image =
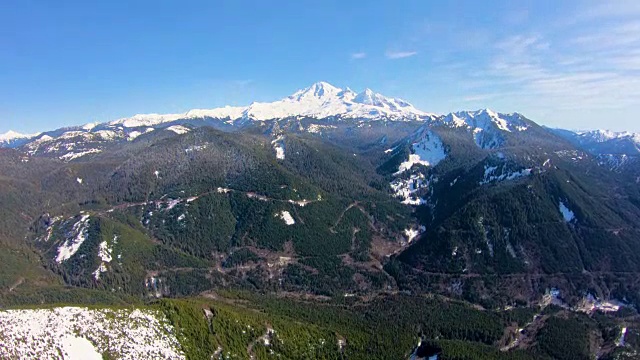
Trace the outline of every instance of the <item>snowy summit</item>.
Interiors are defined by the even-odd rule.
[[[432,115],[417,109],[409,103],[400,99],[386,97],[369,89],[357,93],[348,88],[342,89],[325,82],[317,82],[312,85],[278,101],[264,103],[255,102],[245,107],[233,107],[229,106],[212,109],[196,109],[180,114],[139,114],[132,117],[115,120],[109,124],[130,127],[150,126],[182,119],[209,117],[233,121],[243,119],[261,121],[298,116],[310,117],[319,119],[332,117],[374,119],[409,120],[416,120]]]
[[[30,138],[39,135],[37,134],[23,134],[10,130],[4,134],[0,134],[0,141],[8,141],[16,139]]]

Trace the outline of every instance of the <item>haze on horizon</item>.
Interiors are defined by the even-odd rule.
[[[640,131],[640,123],[634,117],[640,98],[640,2],[622,0],[606,2],[575,0],[558,3],[550,0],[520,2],[496,1],[491,7],[470,0],[430,5],[422,1],[369,2],[367,6],[331,1],[311,5],[252,1],[218,2],[195,1],[172,3],[114,1],[102,4],[72,1],[63,4],[40,1],[14,1],[0,5],[0,68],[0,133],[12,130],[29,133],[97,121],[102,122],[143,113],[181,113],[196,108],[212,108],[228,105],[247,105],[254,101],[274,101],[321,80],[342,88],[349,87],[357,91],[369,88],[386,96],[405,99],[422,111],[440,113],[489,107],[499,112],[518,112],[543,125],[573,129],[604,128],[619,131]]]

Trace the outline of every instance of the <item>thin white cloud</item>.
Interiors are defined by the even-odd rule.
[[[364,52],[356,52],[351,54],[351,59],[361,59],[366,58],[367,54]]]
[[[578,37],[570,38],[557,38],[558,46],[552,48],[542,35],[519,35],[506,38],[495,45],[496,53],[490,63],[487,71],[478,74],[493,87],[498,86],[511,95],[518,92],[520,100],[529,101],[533,97],[535,102],[544,103],[546,107],[561,109],[617,109],[633,104],[640,95],[640,76],[630,71],[637,69],[638,59],[631,55],[640,50],[640,42],[634,39],[636,26],[632,23],[622,23],[610,28],[602,27],[582,30]],[[621,41],[620,36],[628,33],[631,40]],[[623,56],[611,56],[618,53]]]
[[[386,51],[385,56],[389,59],[399,59],[404,58],[411,57],[417,54],[417,52],[415,51]]]
[[[590,6],[585,7],[582,11],[575,16],[576,20],[588,21],[596,19],[612,18],[616,18],[634,16],[640,14],[640,2],[633,0],[620,0],[618,1],[600,1]]]
[[[249,85],[253,83],[253,79],[242,79],[240,80],[235,80],[234,79],[233,84],[240,86],[245,86]]]
[[[463,99],[464,102],[480,102],[488,100],[496,97],[496,94],[475,94],[477,95],[473,95],[465,96]]]

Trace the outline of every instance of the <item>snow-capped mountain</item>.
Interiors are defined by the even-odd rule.
[[[132,127],[151,126],[183,119],[211,118],[226,119],[231,123],[241,119],[261,121],[299,116],[320,119],[336,117],[345,118],[401,120],[418,120],[431,115],[417,109],[409,103],[400,99],[386,97],[369,89],[357,93],[348,88],[341,89],[325,82],[318,82],[279,101],[265,103],[255,102],[245,107],[233,107],[229,106],[212,109],[194,109],[182,114],[140,114],[110,122],[111,125],[121,125],[125,127]]]
[[[190,129],[186,128],[176,132],[175,126],[185,125],[198,126],[209,125],[223,129],[259,125],[271,120],[292,119],[313,119],[321,122],[353,120],[359,122],[379,120],[402,122],[433,120],[438,116],[420,111],[404,100],[386,97],[369,89],[357,93],[348,88],[341,89],[325,82],[318,82],[283,99],[267,103],[255,102],[245,107],[224,107],[212,109],[194,109],[185,113],[173,114],[140,114],[104,123],[93,123],[65,128],[34,135],[24,135],[11,132],[6,135],[7,141],[0,140],[0,147],[16,147],[23,146],[25,151],[32,156],[40,154],[68,161],[87,155],[102,152],[109,144],[120,141],[131,141],[141,135],[160,129],[165,129],[182,134]],[[330,128],[325,124],[310,124],[308,132]]]
[[[594,155],[613,154],[640,155],[640,133],[624,132],[614,132],[606,130],[580,131],[572,131],[560,129],[550,129],[555,133],[563,137],[584,150]]]
[[[448,114],[443,118],[443,122],[456,127],[469,127],[474,129],[478,128],[479,129],[485,130],[490,127],[495,127],[500,130],[508,132],[523,131],[528,129],[528,124],[525,118],[520,113],[514,113],[508,114],[495,112],[490,109],[483,109],[475,111],[461,111]]]
[[[263,130],[282,127],[290,131],[301,131],[323,136],[346,139],[356,132],[365,134],[373,141],[387,141],[388,136],[397,135],[393,141],[414,131],[423,124],[429,128],[444,127],[465,133],[482,149],[496,149],[525,137],[538,136],[547,136],[548,132],[518,113],[499,113],[488,109],[455,112],[444,115],[437,115],[420,110],[404,100],[384,96],[369,89],[358,93],[348,88],[339,88],[325,82],[317,82],[280,100],[264,103],[256,102],[244,107],[225,107],[210,109],[194,109],[180,114],[140,114],[103,123],[91,123],[30,135],[9,132],[0,136],[0,147],[20,147],[30,155],[43,155],[67,161],[103,151],[112,144],[124,141],[132,141],[141,135],[164,129],[178,133],[188,132],[190,128],[208,125],[225,131],[256,126],[265,126]],[[561,134],[557,133],[583,148],[592,143],[598,145],[598,151],[586,149],[591,152],[636,154],[640,152],[640,135],[628,133],[613,133],[600,131],[579,133],[568,132]]]
[[[521,114],[515,113],[507,114],[495,112],[489,109],[484,109],[475,111],[463,111],[447,114],[440,120],[445,124],[452,127],[461,128],[465,128],[473,133],[473,137],[477,145],[482,148],[498,148],[504,141],[504,137],[505,133],[525,131],[529,128],[529,122]]]
[[[0,147],[10,147],[19,146],[25,143],[39,135],[38,133],[34,134],[23,134],[10,130],[4,134],[0,134]]]

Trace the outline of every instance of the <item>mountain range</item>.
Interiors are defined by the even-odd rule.
[[[526,119],[518,113],[508,114],[499,114],[488,109],[473,111],[463,111],[442,115],[421,111],[402,99],[386,97],[369,89],[357,93],[348,88],[341,89],[325,82],[318,82],[283,99],[269,103],[254,103],[245,107],[226,107],[211,109],[194,109],[182,114],[140,114],[104,123],[92,123],[33,134],[21,134],[11,130],[0,136],[0,146],[14,148],[29,143],[34,151],[41,149],[43,144],[54,142],[62,138],[77,140],[82,137],[85,141],[102,141],[131,140],[143,133],[160,128],[179,129],[170,125],[190,123],[195,126],[204,125],[213,125],[223,128],[242,128],[253,122],[261,122],[278,119],[307,118],[331,121],[351,119],[362,121],[421,121],[432,124],[444,124],[448,126],[464,128],[473,133],[477,143],[483,147],[496,147],[501,140],[500,132],[523,131],[527,129]],[[584,131],[574,131],[558,129],[548,130],[570,141],[578,147],[595,155],[611,154],[616,155],[637,155],[640,151],[640,134],[628,132],[613,132],[604,130]],[[88,150],[61,154],[71,159],[99,148]],[[313,127],[307,131],[319,131],[319,127]]]
[[[337,338],[332,359],[349,352],[347,358],[371,358],[370,348],[383,359],[424,352],[428,344],[462,353],[489,354],[486,358],[558,358],[565,339],[555,333],[565,326],[581,336],[578,358],[591,358],[597,349],[607,356],[614,354],[617,331],[610,324],[633,323],[640,304],[640,170],[638,134],[548,129],[518,113],[504,114],[487,109],[439,115],[418,110],[408,102],[366,90],[359,93],[319,82],[279,101],[174,114],[150,114],[47,131],[34,135],[4,134],[0,151],[0,306],[75,301],[79,303],[149,301],[167,314],[228,328],[234,324],[215,322],[246,311],[249,303],[284,317],[263,321],[252,343],[240,333],[226,344],[219,332],[206,330],[211,352],[196,358],[210,358],[218,346],[226,351],[238,343],[236,358],[247,358],[259,339],[277,342],[268,327],[285,318]],[[408,323],[399,332],[421,338],[419,346],[394,352],[366,328],[392,336],[372,323],[389,321],[385,303]],[[358,330],[357,335],[324,316],[340,310]],[[435,307],[456,315],[446,319],[421,317],[421,309]],[[215,312],[192,299],[228,299]],[[295,350],[280,345],[270,349],[283,354]],[[187,305],[164,301],[174,298],[187,299]],[[278,304],[305,300],[285,307]],[[202,329],[188,333],[196,338]],[[173,325],[184,326],[184,318]]]

